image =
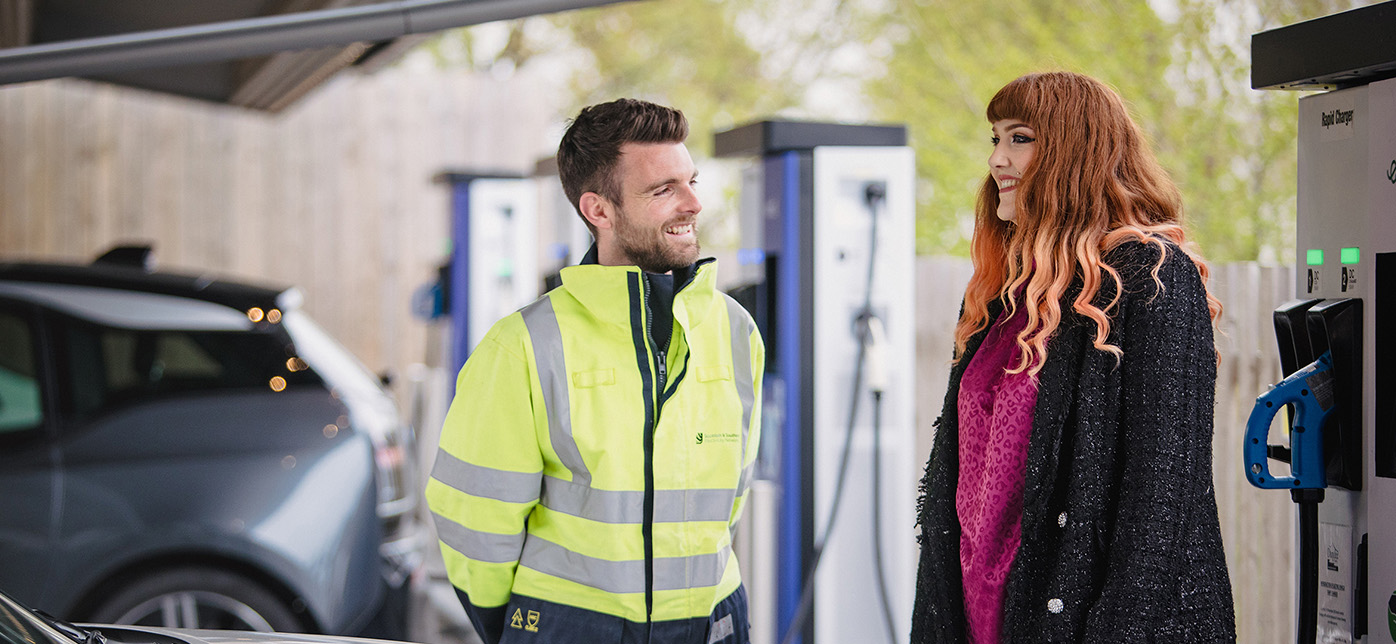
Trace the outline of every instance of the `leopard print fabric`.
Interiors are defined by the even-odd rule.
[[[1011,319],[1003,320],[1006,310],[988,332],[983,344],[966,367],[958,396],[960,469],[955,502],[961,528],[960,555],[968,635],[970,643],[993,644],[999,643],[1004,593],[1009,569],[1020,544],[1026,455],[1037,397],[1037,383],[1025,372],[1010,374],[1005,372],[1020,353],[1013,338],[1026,326],[1027,313],[1021,308]]]

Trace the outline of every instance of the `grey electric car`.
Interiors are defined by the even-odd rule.
[[[100,624],[73,624],[30,609],[0,592],[0,644],[342,644],[386,644],[381,640],[375,640],[338,636],[271,633],[257,634],[219,630],[170,629],[155,627],[141,627]]]
[[[145,625],[357,634],[403,638],[410,582],[420,565],[422,533],[414,519],[412,434],[378,380],[299,309],[299,291],[149,271],[148,249],[120,248],[87,265],[0,263],[0,587],[22,602],[68,620]]]

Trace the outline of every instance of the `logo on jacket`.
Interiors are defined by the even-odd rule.
[[[710,433],[698,432],[695,436],[695,441],[697,445],[702,445],[706,442],[711,443],[728,443],[740,441],[740,435],[736,433]]]
[[[540,617],[540,613],[532,610],[527,611],[527,620],[525,624],[523,610],[517,608],[511,618],[510,627],[517,629],[521,629],[535,633],[539,631],[538,624]]]

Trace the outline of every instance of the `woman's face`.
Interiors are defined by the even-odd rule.
[[[993,150],[988,161],[992,176],[998,187],[999,201],[997,215],[1001,220],[1011,222],[1015,220],[1017,200],[1016,190],[1023,174],[1033,159],[1035,150],[1036,134],[1026,123],[1016,119],[1003,119],[992,124],[992,134]]]

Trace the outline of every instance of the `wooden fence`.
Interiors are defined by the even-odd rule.
[[[371,367],[404,373],[411,364],[434,361],[437,333],[409,313],[410,297],[449,253],[448,194],[431,177],[448,168],[528,169],[548,151],[547,132],[558,125],[540,84],[509,82],[451,72],[392,69],[367,77],[349,75],[336,79],[278,117],[80,81],[52,81],[0,88],[0,258],[87,260],[114,242],[136,239],[154,241],[159,265],[197,269],[303,287],[309,312]],[[1244,264],[1215,267],[1214,288],[1227,306],[1217,342],[1222,354],[1216,409],[1215,479],[1242,643],[1292,640],[1292,505],[1285,495],[1251,489],[1240,472],[1241,429],[1253,399],[1280,375],[1268,313],[1292,292],[1293,270]],[[923,258],[918,261],[918,456],[923,462],[930,446],[930,425],[943,400],[955,313],[971,269],[965,260]],[[421,427],[427,455],[435,428]],[[440,410],[440,400],[425,405]]]

